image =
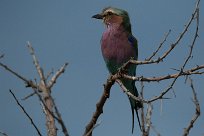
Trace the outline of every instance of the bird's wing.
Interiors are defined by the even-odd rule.
[[[129,42],[131,46],[133,46],[135,50],[136,58],[135,57],[136,61],[138,57],[138,43],[136,38],[131,34],[129,34],[128,39]]]

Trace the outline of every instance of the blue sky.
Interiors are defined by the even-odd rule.
[[[26,0],[12,1],[0,0],[0,54],[5,54],[4,58],[0,60],[28,79],[39,79],[26,45],[27,40],[31,42],[42,67],[47,73],[52,69],[56,70],[62,66],[65,62],[69,62],[66,72],[60,77],[53,89],[52,94],[69,131],[72,136],[82,135],[87,124],[95,110],[95,105],[102,93],[103,86],[108,76],[108,72],[103,61],[100,50],[100,39],[105,27],[99,20],[92,19],[91,16],[99,12],[105,7],[112,6],[124,9],[128,11],[131,19],[133,33],[137,38],[139,42],[139,60],[143,60],[150,55],[156,49],[164,35],[170,28],[172,31],[163,50],[161,50],[160,55],[174,42],[183,29],[190,17],[195,6],[195,0],[158,0],[154,1],[140,0],[135,1],[109,0],[102,0],[98,1],[90,0],[84,1],[80,0],[70,1],[63,0],[59,1],[52,0],[46,1],[34,0]],[[154,103],[154,109],[152,121],[157,131],[166,136],[177,136],[182,135],[184,126],[185,128],[195,112],[192,100],[192,92],[188,83],[185,85],[185,78],[179,78],[174,87],[176,98],[171,90],[166,96],[173,99],[163,101],[163,111],[159,110],[161,105],[160,101]],[[1,110],[0,119],[0,130],[6,132],[11,136],[34,136],[37,134],[29,121],[22,112],[17,105],[9,92],[11,88],[19,99],[31,93],[31,89],[25,88],[24,83],[0,67],[0,106]],[[94,135],[99,136],[109,135],[114,136],[131,135],[131,112],[128,99],[118,86],[114,85],[112,89],[110,98],[105,105],[104,111],[99,120],[101,123],[94,131]],[[160,64],[138,66],[137,73],[140,76],[156,76],[175,73],[171,68],[179,69],[187,56],[194,31],[194,26],[192,26],[188,33],[175,50]],[[31,116],[44,135],[46,134],[45,121],[39,101],[35,96],[25,101],[20,101]],[[203,3],[201,0],[199,38],[193,51],[193,57],[186,68],[190,68],[203,63],[203,52],[204,48],[203,27],[204,22],[203,17]],[[147,99],[159,94],[162,90],[168,87],[172,80],[155,83],[145,83],[145,97]],[[192,76],[202,111],[204,100],[204,77],[199,76]],[[200,135],[204,134],[204,119],[202,114],[189,135]],[[139,129],[136,123],[134,135],[140,135]],[[137,83],[139,90],[141,84]],[[152,135],[156,135],[151,130]]]

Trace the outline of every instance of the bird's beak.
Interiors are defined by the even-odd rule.
[[[99,19],[103,19],[103,15],[101,14],[95,14],[97,15],[92,16],[92,18]]]

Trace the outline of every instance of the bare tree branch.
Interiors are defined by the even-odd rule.
[[[34,64],[36,68],[41,80],[39,86],[38,85],[39,90],[43,93],[43,99],[41,99],[42,102],[45,108],[45,110],[44,108],[46,114],[47,120],[48,133],[51,133],[47,135],[51,135],[56,136],[57,134],[57,128],[56,128],[54,119],[56,119],[61,126],[63,132],[65,136],[69,136],[68,132],[60,114],[58,108],[57,108],[53,98],[52,99],[51,93],[51,89],[59,76],[63,73],[64,73],[65,69],[68,64],[69,63],[65,63],[56,73],[52,78],[48,84],[47,85],[47,81],[45,80],[49,79],[44,75],[43,70],[39,64],[37,57],[35,55],[34,50],[29,42],[28,43],[28,47],[33,58]],[[54,114],[53,110],[55,110],[57,117]],[[41,98],[40,96],[39,98]]]
[[[141,109],[141,125],[142,133],[144,136],[146,132],[145,125],[145,117],[144,113],[145,115],[144,108],[144,104]],[[140,95],[143,100],[144,98],[144,84],[145,83],[141,82],[141,90]]]
[[[148,136],[150,132],[150,129],[152,124],[151,120],[153,107],[151,103],[149,103],[147,107],[146,120],[146,135]]]
[[[45,79],[46,79],[44,75],[43,69],[42,69],[36,56],[35,55],[34,50],[31,45],[29,41],[28,44],[27,42],[28,46],[28,47],[30,51],[30,53],[33,59],[33,61],[37,71],[40,78],[40,82],[38,86],[38,90],[44,95],[42,95],[43,101],[47,108],[44,110],[48,110],[46,115],[46,119],[47,131],[49,136],[56,136],[57,134],[57,129],[55,124],[55,120],[53,116],[49,111],[53,112],[53,100],[51,95],[51,91],[50,88],[47,87],[47,84]]]
[[[43,84],[43,86],[46,86],[46,82],[43,70],[40,65],[36,56],[35,55],[34,50],[30,42],[28,40],[27,44],[30,51],[30,53],[33,58],[33,62],[35,66],[41,80],[41,84]]]
[[[37,92],[32,92],[32,93],[21,99],[21,100],[25,100],[35,95],[36,93]]]
[[[65,136],[69,136],[69,134],[64,122],[58,109],[53,99],[55,112],[57,116],[57,120],[58,122],[61,126],[63,132]]]
[[[0,62],[0,66],[2,67],[9,72],[12,73],[12,74],[25,82],[27,88],[28,87],[37,88],[37,85],[32,82],[31,80],[27,80],[27,79],[16,72],[11,69],[6,65]]]
[[[148,102],[143,99],[139,97],[134,96],[123,84],[121,80],[117,79],[116,80],[116,81],[119,85],[125,94],[126,94],[130,97],[137,101],[140,101],[144,103],[146,103]]]
[[[200,113],[200,107],[199,102],[197,98],[196,92],[193,84],[193,80],[190,78],[189,77],[190,81],[190,86],[192,90],[193,94],[193,102],[195,105],[195,113],[190,122],[188,126],[184,130],[183,136],[187,136],[192,128],[193,128],[193,126],[196,121],[200,115],[201,111]]]
[[[51,71],[47,73],[46,77],[45,78],[46,82],[53,73],[54,75],[54,70],[52,68]]]
[[[161,134],[157,131],[153,125],[151,125],[152,130],[156,133],[157,136],[161,136]]]
[[[96,110],[93,115],[90,121],[86,126],[85,132],[84,132],[83,136],[92,136],[92,132],[95,125],[99,117],[103,112],[103,107],[107,99],[108,97],[109,99],[110,94],[110,90],[115,81],[114,77],[113,79],[114,76],[110,76],[107,80],[106,84],[104,86],[104,90],[102,95],[100,99],[96,105]]]
[[[195,44],[196,39],[198,35],[198,24],[199,24],[197,21],[197,26],[196,29],[195,35],[192,43],[190,49],[188,56],[184,62],[184,63],[181,68],[180,72],[178,74],[174,79],[173,81],[168,88],[164,91],[158,96],[148,101],[150,102],[154,101],[158,99],[160,99],[172,88],[176,81],[182,74],[184,69],[187,64],[187,63],[189,60],[191,56],[193,48]],[[195,18],[193,17],[197,17],[197,20],[198,21],[199,20],[197,14],[200,14],[197,12],[199,12],[198,8],[199,2],[201,0],[198,0],[197,5],[196,3],[196,8],[194,14],[192,16],[193,18],[190,18],[193,20]],[[195,69],[191,69],[191,71],[193,70]],[[188,30],[186,29],[185,29],[186,31]],[[183,37],[181,36],[180,36],[181,38]]]
[[[100,125],[101,122],[97,123],[92,127],[93,128],[88,131],[90,132],[86,132],[88,133],[84,136],[90,136],[93,130]]]
[[[56,83],[57,78],[63,73],[64,73],[65,69],[68,64],[69,63],[65,63],[56,73],[52,78],[49,83],[48,86],[48,88],[53,88],[51,87],[55,84],[53,83]]]
[[[103,107],[106,101],[110,95],[110,90],[113,84],[117,82],[124,92],[130,97],[137,101],[141,101],[142,103],[146,103],[148,107],[147,106],[146,117],[145,115],[144,106],[141,110],[142,126],[142,130],[143,136],[147,136],[150,135],[150,129],[154,130],[158,136],[161,135],[155,129],[151,121],[153,108],[152,107],[152,103],[157,100],[162,99],[167,99],[163,97],[172,89],[178,78],[182,76],[186,76],[186,80],[188,75],[193,75],[204,74],[204,64],[186,70],[185,68],[189,62],[193,55],[193,50],[196,41],[198,37],[199,23],[199,6],[200,0],[198,0],[190,18],[184,27],[182,32],[178,35],[174,42],[170,45],[166,51],[162,53],[160,57],[154,59],[163,46],[167,39],[171,31],[171,29],[164,37],[164,38],[156,49],[151,56],[143,61],[135,60],[131,59],[122,66],[116,74],[112,75],[108,78],[106,83],[104,87],[103,93],[100,99],[96,105],[96,109],[90,121],[86,126],[83,136],[92,136],[92,133],[95,127],[98,126],[97,121],[99,117],[103,112]],[[68,131],[63,121],[60,113],[51,94],[51,90],[54,85],[59,77],[65,70],[68,64],[69,63],[65,63],[54,75],[53,71],[52,71],[45,76],[43,69],[40,65],[33,48],[29,41],[28,43],[28,47],[34,63],[35,67],[40,78],[40,82],[38,83],[27,79],[16,72],[4,64],[0,62],[0,66],[20,79],[26,83],[26,87],[31,87],[34,92],[23,99],[26,99],[36,94],[41,102],[43,110],[45,114],[46,118],[47,131],[49,136],[57,136],[57,130],[55,122],[56,121],[59,123],[65,136],[69,136]],[[188,30],[192,25],[194,20],[196,20],[196,27],[192,42],[190,46],[189,51],[184,62],[179,69],[177,73],[170,74],[162,76],[154,77],[145,77],[141,76],[139,77],[135,77],[127,75],[126,70],[130,64],[142,65],[147,64],[155,64],[164,61],[167,56],[178,46],[183,39],[186,34],[187,34]],[[141,97],[136,97],[125,87],[121,81],[122,78],[143,82],[157,82],[169,79],[172,79],[172,82],[168,85],[166,89],[162,90],[158,95],[150,99],[146,100],[143,96],[144,86],[142,86],[141,93]],[[196,107],[196,111],[188,126],[184,131],[184,136],[188,135],[195,122],[200,115],[200,108],[194,88],[191,79],[191,86],[193,93],[194,99],[193,101]],[[29,116],[20,104],[10,89],[11,93],[28,118]],[[4,55],[0,55],[0,59],[3,58]],[[32,119],[30,119],[31,123],[32,125]],[[50,78],[51,73],[53,76]]]
[[[25,115],[27,116],[30,121],[32,125],[35,129],[37,132],[39,136],[43,136],[42,135],[37,127],[33,121],[33,120],[30,116],[26,111],[22,105],[20,104],[18,100],[14,94],[10,89],[9,91],[12,95],[18,105],[22,110]]]
[[[170,29],[167,34],[166,33],[164,38],[155,52],[153,52],[153,54],[148,58],[144,60],[149,61],[158,53],[158,52],[166,41],[168,36],[169,36],[169,35],[171,31]]]
[[[138,65],[149,64],[158,63],[163,61],[170,53],[180,42],[183,38],[184,36],[187,32],[194,19],[195,17],[196,19],[197,13],[199,10],[199,6],[200,0],[198,0],[196,4],[195,8],[191,17],[188,22],[185,26],[183,30],[178,36],[175,42],[171,44],[170,48],[164,53],[163,54],[162,56],[157,58],[158,59],[152,60],[148,60],[148,59],[144,61],[140,61],[132,59],[131,59],[122,66],[121,69],[125,69],[129,66],[127,65],[134,64]]]
[[[176,78],[179,74],[179,76],[184,76],[198,74],[204,74],[204,72],[199,72],[198,70],[204,69],[204,65],[199,65],[201,66],[197,66],[192,68],[188,70],[182,71],[174,74],[170,74],[162,76],[156,77],[144,77],[142,76],[138,77],[130,76],[126,74],[120,74],[120,77],[122,77],[132,80],[146,82],[156,81],[157,82],[168,79]]]
[[[34,64],[37,70],[38,74],[40,78],[40,82],[38,84],[36,81],[36,83],[31,80],[29,80],[19,74],[4,64],[0,62],[0,66],[17,77],[25,82],[26,86],[26,87],[30,87],[32,88],[34,92],[24,98],[25,99],[26,99],[34,95],[36,93],[39,98],[39,99],[42,103],[43,108],[44,106],[44,112],[46,116],[46,120],[47,130],[49,136],[56,136],[57,134],[57,129],[55,123],[55,119],[56,119],[62,128],[62,130],[65,136],[69,136],[69,135],[58,109],[55,104],[54,100],[51,95],[51,88],[54,84],[59,76],[64,72],[66,67],[68,63],[64,63],[66,64],[59,70],[57,72],[52,78],[50,82],[51,83],[50,86],[48,86],[47,81],[48,77],[45,78],[45,76],[36,56],[35,57],[34,49],[33,49],[31,44],[28,42],[28,47],[30,51],[31,55],[33,59]],[[54,115],[54,111],[55,112],[57,116]]]

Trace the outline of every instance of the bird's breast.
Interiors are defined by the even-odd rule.
[[[122,29],[120,28],[108,28],[103,34],[101,41],[101,48],[103,57],[106,62],[113,62],[117,64],[119,66],[121,65],[130,59],[131,57],[136,58],[136,53],[135,49],[128,40],[128,33]]]

